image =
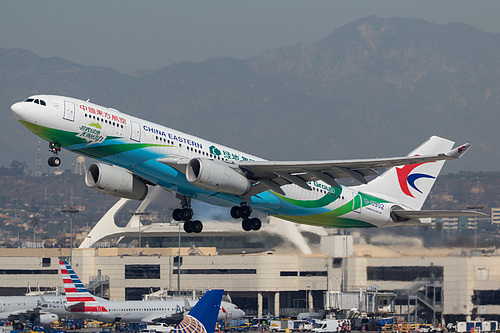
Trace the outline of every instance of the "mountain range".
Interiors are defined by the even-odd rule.
[[[432,135],[440,135],[460,143],[471,142],[473,147],[462,160],[448,163],[444,170],[497,171],[500,158],[498,129],[500,122],[500,34],[485,32],[464,23],[436,24],[417,19],[370,16],[347,24],[311,45],[281,46],[249,59],[216,58],[197,63],[180,62],[158,70],[124,74],[108,68],[79,65],[60,58],[42,58],[27,50],[15,49],[0,49],[0,128],[3,144],[0,148],[0,165],[8,165],[13,160],[26,161],[29,166],[34,166],[37,138],[21,126],[10,113],[10,105],[33,94],[42,93],[64,95],[84,99],[128,113],[268,159],[279,160],[308,160],[404,156]],[[63,168],[74,161],[74,154],[62,153]],[[49,156],[45,141],[42,145],[43,159]]]

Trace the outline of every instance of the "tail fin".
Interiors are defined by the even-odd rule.
[[[108,311],[104,307],[99,305],[99,303],[93,295],[88,291],[72,268],[66,261],[60,260],[59,262],[67,303],[66,308],[71,312],[91,312],[95,311],[104,312]]]
[[[215,329],[215,325],[218,315],[223,293],[223,290],[209,290],[204,295],[196,304],[186,316],[172,332],[173,333],[213,333]]]
[[[443,166],[445,161],[432,162],[420,163],[398,167],[392,167],[383,174],[365,185],[358,186],[356,189],[363,192],[367,192],[376,196],[401,204],[414,210],[420,210]],[[454,142],[437,136],[433,136],[409,154],[408,156],[426,155],[451,150],[453,146]]]

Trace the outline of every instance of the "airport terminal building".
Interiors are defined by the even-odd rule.
[[[252,316],[294,316],[302,312],[339,313],[355,308],[368,314],[389,315],[398,314],[407,318],[409,322],[438,321],[445,322],[481,318],[495,320],[500,319],[500,264],[498,251],[468,251],[456,249],[393,248],[368,245],[353,245],[352,236],[322,236],[320,253],[305,255],[293,250],[267,251],[259,253],[219,254],[216,247],[181,247],[180,263],[177,257],[179,248],[104,248],[72,249],[73,268],[92,292],[116,300],[135,300],[154,291],[165,290],[174,295],[179,288],[185,293],[212,288],[223,288],[235,304]],[[70,259],[70,249],[0,249],[0,295],[24,294],[28,285],[45,290],[62,287],[58,258]]]

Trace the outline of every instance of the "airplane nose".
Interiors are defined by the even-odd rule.
[[[21,112],[22,108],[22,102],[18,102],[14,104],[11,107],[11,109],[15,116],[18,117],[20,112]]]

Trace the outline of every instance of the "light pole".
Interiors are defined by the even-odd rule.
[[[63,213],[69,214],[70,216],[70,265],[73,265],[72,260],[73,241],[73,228],[72,217],[73,213],[78,213],[80,210],[70,207],[69,208],[63,209],[60,211]]]
[[[177,271],[178,275],[177,280],[177,288],[178,296],[182,295],[181,294],[180,287],[180,281],[181,275],[180,277],[181,261],[181,252],[180,254],[181,248],[181,235],[180,222],[178,222],[178,259],[177,264],[178,269]]]
[[[476,215],[474,218],[475,223],[474,232],[474,248],[476,251],[477,247],[477,234],[478,220]],[[476,205],[467,206],[466,208],[469,210],[483,210],[485,206],[476,204]]]
[[[144,212],[131,212],[131,215],[134,216],[136,215],[139,216],[139,220],[138,235],[139,233],[138,240],[138,247],[140,248],[142,247],[141,230],[142,221],[141,220],[141,216],[149,215],[150,213],[151,212],[146,212],[142,211]]]

